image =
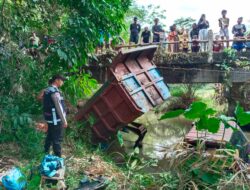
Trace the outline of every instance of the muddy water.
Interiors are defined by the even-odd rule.
[[[167,120],[159,121],[160,115],[158,115],[153,112],[149,112],[136,120],[141,123],[146,127],[148,131],[143,141],[143,148],[141,152],[143,155],[147,156],[161,160],[171,147],[175,144],[181,141],[186,133],[190,130],[191,126],[191,122],[181,118],[171,119]],[[131,132],[129,133],[123,133],[124,143],[126,152],[132,151],[134,143],[137,138],[137,136]]]
[[[159,160],[163,160],[165,156],[169,153],[175,144],[182,141],[185,135],[191,128],[191,124],[192,122],[180,117],[178,118],[159,121],[160,115],[158,115],[153,112],[149,112],[138,119],[137,118],[137,122],[142,123],[146,127],[148,131],[143,141],[143,148],[141,152],[142,156],[148,157],[155,158]],[[138,136],[131,132],[129,133],[123,133],[125,152],[129,153],[129,152],[133,151],[134,142],[135,142]],[[244,132],[247,138],[250,139],[250,130]]]
[[[250,131],[248,130],[249,131],[244,131],[245,134],[248,139],[250,139]]]

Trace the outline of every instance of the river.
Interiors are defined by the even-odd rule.
[[[144,156],[148,156],[152,158],[156,158],[160,160],[164,158],[164,156],[173,145],[177,143],[182,141],[185,135],[191,128],[191,121],[188,121],[182,118],[178,118],[159,121],[160,115],[153,112],[149,112],[136,120],[141,123],[147,128],[147,133],[143,141],[143,148],[141,152]],[[126,152],[131,151],[134,145],[135,140],[137,139],[137,135],[136,135],[131,132],[129,133],[123,133],[124,144]]]

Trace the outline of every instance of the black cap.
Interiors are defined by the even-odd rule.
[[[59,74],[54,75],[51,79],[52,83],[53,82],[57,79],[59,79],[63,81],[67,80],[66,79],[65,77]]]
[[[137,20],[139,18],[135,17],[134,16],[134,20]]]

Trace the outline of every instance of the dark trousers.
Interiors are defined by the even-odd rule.
[[[51,144],[53,147],[53,151],[56,156],[61,157],[61,145],[63,138],[63,128],[61,123],[57,124],[59,125],[48,124],[48,128],[47,135],[45,142],[44,148],[46,153],[49,153],[50,148]]]
[[[133,43],[138,44],[139,36],[137,35],[132,35],[131,33],[130,38],[130,42],[135,42]]]
[[[160,42],[160,36],[154,35],[153,38],[153,43],[156,43]]]
[[[200,46],[193,46],[191,47],[192,51],[193,52],[199,52]]]
[[[183,52],[186,53],[188,52],[188,48],[183,48]]]

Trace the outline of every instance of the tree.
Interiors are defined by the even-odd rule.
[[[130,5],[131,0],[107,0],[103,1],[97,0],[57,0],[49,1],[27,0],[18,0],[14,1],[0,0],[0,75],[0,84],[1,88],[0,93],[0,122],[6,130],[2,130],[3,133],[8,132],[12,134],[19,127],[27,126],[29,121],[27,114],[32,118],[35,114],[41,114],[41,107],[35,99],[40,90],[47,86],[47,82],[51,75],[57,73],[63,73],[69,76],[69,80],[66,84],[68,99],[72,102],[89,94],[90,89],[96,85],[96,83],[85,70],[81,67],[88,62],[88,58],[92,55],[101,35],[101,30],[106,35],[116,35],[120,33],[124,27],[124,16]],[[41,47],[49,48],[48,54],[45,54],[39,49],[42,59],[40,60],[31,56],[27,50],[29,47],[28,41],[32,31],[35,31],[42,40],[45,33],[53,37],[55,42],[49,46],[43,43]],[[21,117],[24,113],[25,117]]]
[[[182,28],[191,29],[192,25],[192,24],[196,22],[196,20],[190,17],[185,18],[183,17],[180,18],[175,20],[174,23],[175,24],[176,24],[178,28]]]
[[[80,94],[84,95],[88,91],[88,87],[87,83],[79,82],[84,79],[89,80],[89,76],[83,77],[86,73],[81,70],[82,66],[87,63],[88,59],[92,54],[99,41],[102,31],[106,37],[118,35],[122,30],[124,26],[124,16],[130,5],[130,0],[108,0],[104,1],[94,0],[90,1],[78,0],[64,0],[46,1],[30,0],[24,1],[22,0],[12,1],[0,0],[1,10],[1,35],[7,43],[2,45],[15,45],[15,50],[18,51],[18,45],[21,41],[28,49],[28,40],[32,31],[36,31],[41,39],[42,39],[45,33],[51,34],[56,42],[50,46],[50,50],[48,55],[44,56],[42,61],[46,66],[46,71],[43,77],[47,80],[52,73],[59,72],[66,72],[75,79],[70,86],[76,85],[74,89],[82,91],[78,92],[73,91],[71,94]],[[78,77],[69,73],[78,73]],[[76,88],[80,86],[83,88]]]

